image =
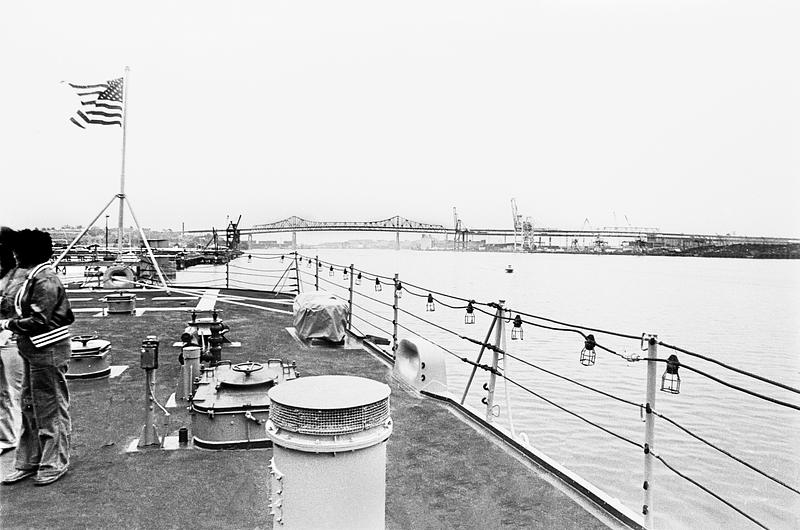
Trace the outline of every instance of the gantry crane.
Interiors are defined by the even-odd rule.
[[[511,199],[514,234],[514,250],[517,251],[518,235],[522,235],[522,247],[523,251],[529,251],[533,250],[533,223],[531,217],[527,217],[523,220],[522,214],[519,214],[515,198]]]

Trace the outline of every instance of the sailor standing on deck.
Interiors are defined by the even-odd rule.
[[[11,330],[0,331],[0,455],[14,449],[17,445],[21,419],[21,389],[23,373],[23,363]],[[14,317],[14,298],[24,279],[23,271],[17,268],[12,248],[15,232],[7,227],[0,227],[0,319]]]
[[[15,466],[16,470],[3,479],[3,485],[16,483],[34,475],[35,486],[51,484],[63,476],[69,468],[71,422],[69,411],[69,394],[65,375],[67,371],[71,352],[68,326],[75,320],[65,290],[60,280],[47,263],[52,255],[52,242],[49,234],[38,230],[17,231],[13,247],[18,266],[28,270],[23,284],[15,297],[15,317],[0,320],[0,330],[7,329],[16,334],[19,352],[23,359],[22,408],[22,430],[16,455]]]

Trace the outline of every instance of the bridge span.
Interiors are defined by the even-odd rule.
[[[411,220],[396,214],[389,218],[371,221],[316,221],[294,216],[271,223],[256,224],[248,228],[238,228],[240,235],[249,235],[273,233],[291,233],[295,245],[297,232],[395,232],[398,248],[400,233],[442,234],[454,236],[454,245],[466,248],[467,242],[477,237],[498,236],[514,238],[515,243],[519,239],[521,248],[532,248],[542,246],[574,246],[579,239],[600,242],[613,238],[637,241],[643,246],[651,246],[685,248],[689,246],[742,244],[773,245],[800,244],[800,238],[667,232],[661,232],[654,229],[631,227],[624,228],[612,227],[593,229],[564,229],[532,226],[524,232],[518,228],[465,228],[459,221],[454,228]],[[211,232],[211,230],[198,230],[193,232]]]

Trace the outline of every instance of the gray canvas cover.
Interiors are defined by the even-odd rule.
[[[298,294],[295,299],[293,305],[294,316],[293,321],[297,335],[304,340],[316,338],[338,342],[344,339],[347,319],[349,311],[347,302],[321,290],[320,292],[304,293]]]

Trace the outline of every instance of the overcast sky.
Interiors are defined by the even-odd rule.
[[[649,226],[671,231],[800,237],[799,180],[800,11],[795,1],[500,1],[430,0],[395,2],[303,1],[204,2],[196,1],[138,2],[113,12],[115,2],[4,2],[0,10],[0,175],[2,179],[0,223],[17,227],[86,224],[119,189],[122,135],[120,127],[77,128],[69,122],[79,102],[65,82],[92,83],[120,77],[129,65],[126,189],[138,218],[145,227],[206,228],[242,214],[242,227],[296,215],[315,220],[377,220],[395,215],[451,226],[454,206],[468,228],[511,227],[511,197],[538,226],[577,228],[588,218],[592,226]]]

